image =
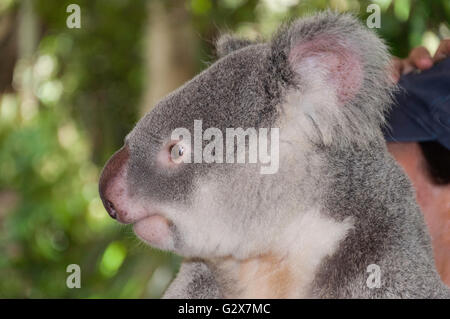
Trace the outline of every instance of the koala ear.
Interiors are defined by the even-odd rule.
[[[240,49],[247,46],[254,44],[255,43],[249,40],[236,37],[229,34],[224,34],[217,39],[215,47],[216,47],[217,55],[220,58],[225,56],[232,52]]]
[[[313,16],[297,20],[281,29],[271,42],[270,65],[270,75],[285,87],[291,88],[286,93],[286,102],[283,106],[286,111],[295,112],[295,127],[302,126],[310,132],[319,132],[318,137],[326,145],[332,143],[344,143],[357,140],[361,145],[381,136],[380,127],[384,121],[384,115],[390,104],[390,98],[393,85],[388,73],[390,57],[384,44],[374,33],[366,28],[354,16],[327,11]],[[315,124],[310,126],[307,120],[298,126],[299,120],[308,119]]]
[[[357,53],[347,44],[336,42],[336,38],[329,35],[320,35],[308,41],[299,41],[294,44],[289,53],[288,60],[294,72],[308,78],[312,89],[318,86],[322,86],[330,89],[335,92],[337,99],[340,104],[344,104],[354,97],[362,84],[363,76],[361,61]]]
[[[344,104],[352,100],[360,91],[365,80],[383,82],[381,78],[386,76],[388,56],[385,46],[373,33],[366,29],[352,16],[328,12],[296,21],[282,30],[274,40],[272,46],[273,51],[284,56],[289,69],[299,81],[304,90],[312,89],[319,90],[320,86],[335,94],[338,104]],[[367,79],[369,73],[371,78]]]

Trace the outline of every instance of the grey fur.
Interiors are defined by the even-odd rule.
[[[223,34],[217,39],[215,47],[216,47],[216,52],[218,57],[220,58],[225,56],[232,52],[240,49],[255,43],[249,40],[236,37],[232,35],[228,34]]]
[[[319,207],[320,212],[338,222],[351,218],[355,224],[333,255],[324,259],[317,270],[309,293],[309,297],[332,298],[421,298],[449,297],[449,291],[440,280],[435,268],[428,234],[409,181],[387,152],[381,132],[393,87],[386,75],[389,58],[385,45],[351,16],[326,12],[285,25],[268,43],[252,43],[227,37],[219,41],[218,51],[221,58],[206,70],[159,102],[153,110],[144,117],[126,139],[130,152],[127,183],[137,199],[179,209],[179,213],[170,215],[173,223],[171,227],[175,243],[173,251],[196,261],[185,261],[177,277],[166,292],[165,298],[217,298],[223,296],[225,288],[207,261],[211,259],[226,256],[241,258],[269,249],[272,244],[270,239],[281,233],[292,220],[312,207]],[[334,43],[351,48],[360,60],[363,75],[358,92],[346,104],[324,109],[311,107],[299,110],[305,120],[295,133],[307,141],[308,147],[298,149],[294,143],[290,153],[297,160],[289,162],[283,153],[279,172],[273,175],[260,175],[256,165],[191,164],[174,171],[159,169],[156,164],[156,154],[175,128],[184,127],[192,130],[194,120],[202,119],[204,127],[228,128],[233,127],[283,127],[283,121],[291,110],[287,98],[292,91],[304,96],[310,74],[299,74],[289,60],[290,51],[303,43],[313,42],[322,36],[333,39]],[[207,182],[221,191],[214,193],[209,215],[196,212],[199,208],[197,192]],[[373,263],[379,265],[383,272],[381,289],[368,289],[366,267]],[[198,221],[198,229],[187,229],[182,220]],[[201,241],[192,240],[198,234],[204,236]],[[285,149],[292,141],[284,140]]]
[[[176,299],[180,298],[199,299],[207,297],[208,298],[221,298],[222,296],[219,290],[216,280],[206,264],[200,261],[189,260],[182,263],[176,279],[172,283],[170,287],[166,291],[163,297],[165,299]]]
[[[345,154],[344,150],[329,154],[328,174],[333,176],[334,182],[329,185],[331,190],[325,205],[329,207],[330,216],[339,220],[349,215],[356,219],[355,228],[344,241],[338,251],[324,262],[315,279],[314,295],[318,297],[341,298],[449,298],[449,290],[441,281],[435,269],[429,237],[421,212],[415,201],[412,187],[409,181],[385,149],[384,145],[373,146],[372,152],[354,152]],[[362,276],[361,269],[370,264],[377,264],[382,269],[382,283],[379,289],[361,289],[368,275]]]

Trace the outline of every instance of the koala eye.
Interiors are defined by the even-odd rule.
[[[161,150],[158,153],[157,157],[157,161],[158,165],[168,168],[174,168],[180,164],[185,163],[191,163],[191,155],[190,144],[185,142],[182,140],[171,140],[163,146]]]
[[[183,157],[185,154],[185,150],[183,146],[177,143],[170,146],[169,150],[170,154],[170,157],[171,161],[177,164],[182,162]]]

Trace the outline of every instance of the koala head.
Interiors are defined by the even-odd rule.
[[[210,258],[228,256],[243,258],[264,252],[274,242],[283,236],[283,230],[306,207],[314,204],[323,194],[316,190],[312,191],[309,183],[317,178],[323,158],[318,150],[355,145],[363,146],[371,142],[381,141],[380,125],[388,102],[391,83],[387,75],[389,57],[382,42],[351,16],[327,12],[298,20],[281,28],[270,41],[257,43],[226,36],[218,40],[219,59],[207,69],[160,101],[151,111],[142,118],[128,135],[122,148],[113,155],[104,168],[99,185],[101,198],[109,215],[122,223],[132,223],[136,234],[149,245],[188,257]],[[261,174],[262,160],[245,163],[195,160],[196,151],[205,152],[212,137],[205,134],[208,127],[224,133],[230,128],[254,129],[258,133],[262,128],[279,129],[279,140],[270,139],[268,148],[278,153],[280,168],[270,174]],[[173,137],[173,132],[181,127],[192,134],[193,139]],[[226,148],[225,153],[238,156],[239,147]],[[244,153],[249,156],[250,142],[245,144]],[[195,132],[201,134],[195,146]]]

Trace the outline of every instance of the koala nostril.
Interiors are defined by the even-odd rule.
[[[112,202],[108,200],[106,200],[105,203],[106,209],[109,215],[114,219],[118,218],[117,217],[117,213],[114,206]]]

